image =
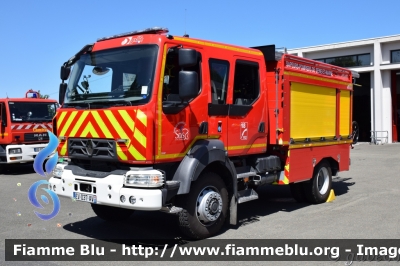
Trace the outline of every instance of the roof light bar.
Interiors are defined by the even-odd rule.
[[[117,38],[127,36],[129,36],[141,34],[153,34],[166,33],[170,31],[166,28],[158,27],[151,27],[153,28],[148,28],[141,30],[133,31],[115,35],[107,37],[105,37],[97,39],[97,41],[102,41]]]

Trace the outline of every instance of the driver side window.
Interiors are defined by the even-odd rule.
[[[163,96],[163,100],[174,101],[174,100],[179,101],[180,101],[179,94],[179,72],[180,68],[179,63],[179,58],[177,49],[169,49],[167,56],[165,65],[164,78]]]

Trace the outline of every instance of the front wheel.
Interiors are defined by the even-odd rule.
[[[95,214],[100,218],[107,221],[120,221],[128,219],[132,214],[133,214],[134,210],[127,209],[114,207],[105,205],[90,204]]]
[[[179,223],[181,231],[190,238],[198,239],[202,239],[210,237],[216,234],[222,227],[226,218],[228,209],[228,193],[224,182],[217,174],[209,172],[201,175],[192,185],[189,194],[181,196],[180,201],[183,208],[179,215]]]
[[[314,170],[313,178],[308,182],[303,184],[304,188],[305,195],[307,199],[310,203],[317,204],[325,202],[328,199],[332,185],[332,174],[330,166],[326,161],[322,161]]]

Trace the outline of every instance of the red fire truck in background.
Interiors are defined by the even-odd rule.
[[[95,43],[85,46],[61,67],[60,101],[63,105],[57,112],[53,122],[53,129],[60,141],[57,153],[65,160],[57,165],[49,182],[49,187],[59,195],[90,203],[96,215],[105,220],[120,220],[128,218],[135,210],[160,211],[178,214],[180,227],[185,234],[194,238],[205,238],[216,234],[227,218],[232,225],[237,223],[237,205],[258,198],[257,188],[266,184],[289,185],[296,200],[320,203],[327,201],[332,185],[332,175],[349,169],[352,138],[352,100],[353,80],[358,74],[346,69],[288,54],[276,52],[274,45],[249,48],[190,38],[169,35],[166,28],[151,28],[100,39]]]
[[[0,173],[7,164],[33,162],[38,152],[48,145],[49,137],[47,131],[52,129],[52,118],[54,117],[56,110],[58,104],[56,100],[44,99],[40,98],[40,93],[30,90],[25,93],[25,98],[0,98]]]

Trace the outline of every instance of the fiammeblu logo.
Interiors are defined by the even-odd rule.
[[[46,159],[54,152],[58,145],[58,140],[56,136],[51,132],[47,130],[49,137],[49,142],[47,146],[42,150],[38,154],[35,159],[33,166],[36,173],[44,177],[48,177],[55,167],[58,161],[58,154],[56,153],[51,157],[47,161],[45,165],[45,170],[43,169],[43,165]],[[48,214],[44,214],[34,211],[34,212],[40,219],[44,220],[48,220],[54,218],[58,213],[60,209],[60,202],[58,197],[56,193],[47,188],[40,188],[43,190],[49,195],[52,200],[53,204],[53,210]],[[28,198],[32,205],[39,209],[44,209],[43,205],[38,201],[37,196],[38,189],[40,185],[50,184],[47,180],[39,180],[33,184],[30,188],[28,192]],[[46,205],[49,204],[49,200],[46,195],[41,195],[40,198]]]

